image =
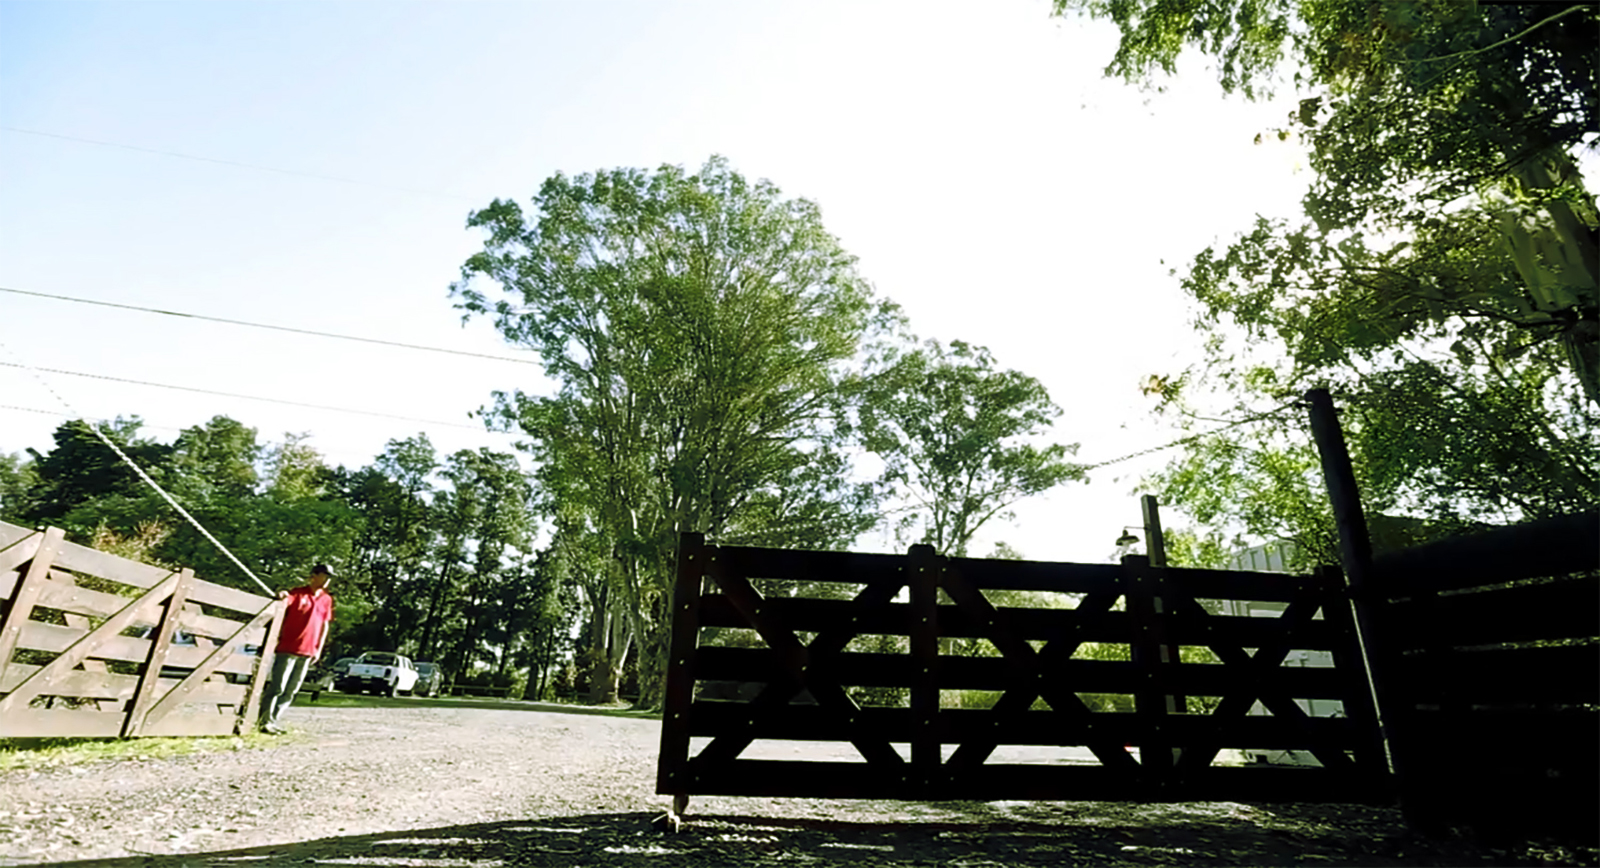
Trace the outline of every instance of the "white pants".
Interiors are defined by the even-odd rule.
[[[307,675],[312,658],[299,655],[279,653],[274,656],[272,669],[264,690],[260,721],[262,726],[279,726],[282,713],[289,707]]]

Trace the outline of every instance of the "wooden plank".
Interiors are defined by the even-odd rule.
[[[63,677],[85,659],[104,656],[95,653],[102,645],[123,638],[116,635],[135,620],[144,610],[169,596],[178,579],[175,573],[170,579],[148,590],[137,599],[129,601],[122,611],[104,621],[100,626],[86,633],[62,626],[29,621],[21,634],[30,637],[29,647],[39,648],[30,638],[37,635],[58,636],[64,633],[73,640],[63,648],[54,660],[42,667],[0,700],[0,715],[27,707],[33,697],[49,693],[55,679]]]
[[[904,566],[901,556],[831,551],[815,551],[725,546],[716,546],[717,556],[728,572],[749,579],[773,579],[804,582],[824,582],[858,584],[886,579],[897,575]]]
[[[25,574],[17,584],[0,621],[0,678],[2,678],[19,644],[24,628],[28,625],[34,604],[48,576],[51,565],[63,545],[64,531],[58,528],[50,528],[43,536]],[[5,709],[8,698],[0,700],[0,714]],[[25,707],[24,703],[16,707]]]
[[[21,645],[31,649],[55,653],[65,651],[85,636],[83,631],[60,625],[31,621],[23,626]],[[148,658],[151,640],[117,635],[102,638],[90,654],[93,658],[140,663]],[[212,649],[173,646],[169,650],[167,666],[191,668],[201,665]],[[255,655],[234,654],[233,658],[220,665],[219,671],[235,674],[248,675],[254,670]],[[141,613],[135,620],[143,618]]]
[[[24,532],[7,539],[0,539],[0,600],[9,599],[19,578],[16,572],[17,568],[33,558],[43,536],[42,532],[30,531],[1,523],[4,527]]]
[[[1224,721],[1208,715],[1175,715],[1166,720],[1163,731],[1157,734],[1136,714],[1103,713],[1088,715],[1064,724],[1060,715],[1043,711],[1030,711],[1007,718],[982,709],[942,709],[935,726],[943,744],[992,739],[1004,745],[1085,746],[1091,741],[1112,738],[1139,746],[1158,736],[1178,745],[1214,740],[1228,748],[1307,749],[1313,744],[1328,743],[1353,746],[1360,735],[1357,725],[1346,718],[1308,717],[1297,720],[1268,716],[1248,716]],[[701,700],[693,704],[688,735],[701,738],[748,727],[752,740],[843,741],[853,732],[867,732],[891,742],[908,743],[919,725],[909,708],[862,708],[854,725],[846,725],[814,706],[791,706],[781,715],[751,723],[746,703]]]
[[[1600,704],[1600,649],[1591,645],[1522,648],[1409,655],[1403,658],[1397,676],[1408,702],[1414,705],[1454,701],[1466,703],[1533,703]]]
[[[1163,735],[1170,730],[1166,725],[1167,716],[1175,713],[1174,698],[1181,690],[1174,687],[1176,661],[1165,660],[1168,644],[1164,622],[1170,614],[1170,598],[1163,599],[1162,585],[1146,556],[1125,556],[1122,561],[1126,607],[1133,619],[1135,630],[1130,643],[1132,662],[1138,676],[1134,685],[1135,713],[1146,738],[1141,744],[1141,770],[1147,779],[1171,782],[1175,766],[1174,745]]]
[[[1397,597],[1416,592],[1455,589],[1535,577],[1558,576],[1600,569],[1600,511],[1550,518],[1427,544],[1376,557],[1373,567],[1386,596]]]
[[[240,712],[236,731],[242,733],[254,727],[259,717],[259,705],[265,682],[270,676],[276,646],[280,632],[285,604],[281,598],[269,601],[262,611],[268,614],[270,621],[250,683],[250,689],[247,702]]]
[[[155,585],[172,575],[172,571],[123,558],[69,542],[65,543],[55,562],[59,567],[146,589]],[[192,601],[252,615],[260,610],[269,598],[207,581],[196,580],[189,596]]]
[[[59,567],[144,589],[155,586],[174,574],[173,570],[144,564],[77,544],[68,542],[63,547],[56,563]]]
[[[866,634],[909,635],[913,621],[909,603],[890,603],[874,611],[862,611],[846,600],[803,598],[767,598],[764,603],[798,631],[820,632],[848,628]],[[1107,612],[1085,617],[1075,609],[995,607],[1005,613],[1015,635],[1026,640],[1047,640],[1070,634],[1082,642],[1125,643],[1133,631],[1127,612]],[[1185,645],[1203,645],[1219,641],[1257,648],[1280,639],[1285,629],[1277,618],[1206,615],[1203,609],[1197,614],[1176,614],[1168,621],[1172,641]],[[940,636],[958,638],[986,637],[989,625],[958,606],[946,605],[937,607]],[[705,595],[700,602],[700,626],[749,629],[749,624],[724,595]],[[1320,620],[1298,626],[1294,632],[1295,649],[1332,650],[1341,640],[1338,629]]]
[[[51,695],[76,697],[106,701],[117,701],[117,707],[101,709],[121,711],[120,702],[133,698],[139,680],[138,676],[80,670],[72,670],[53,682]],[[234,704],[242,703],[247,695],[247,685],[218,680],[206,680],[198,686],[189,701]],[[12,670],[8,670],[0,684],[0,693],[9,692],[42,667],[33,665],[16,664]],[[164,678],[160,680],[160,690],[169,690],[182,682],[178,679]]]
[[[938,598],[944,561],[930,545],[913,545],[909,552],[906,565],[906,582],[909,592],[912,620],[908,651],[914,667],[909,682],[913,725],[910,735],[912,777],[927,786],[936,779],[941,761],[940,741],[935,724],[940,712]]]
[[[1343,689],[1340,697],[1345,714],[1358,728],[1359,735],[1355,748],[1355,760],[1362,773],[1374,779],[1386,778],[1390,774],[1391,766],[1365,665],[1356,625],[1354,604],[1342,594],[1340,600],[1324,600],[1324,624],[1340,634],[1332,649],[1333,668],[1339,674]],[[1343,587],[1343,576],[1335,567],[1321,567],[1318,572],[1329,586]]]
[[[164,605],[165,611],[154,637],[149,658],[145,661],[138,688],[128,710],[126,723],[122,734],[124,738],[140,736],[144,723],[158,697],[155,692],[158,685],[161,668],[165,665],[174,632],[177,628],[182,608],[194,583],[193,572],[185,568],[180,572]]]
[[[1119,569],[1116,565],[1057,563],[966,558],[949,558],[950,567],[958,571],[966,582],[976,589],[1023,590],[1079,594],[1112,591],[1120,587]]]
[[[1289,602],[1308,585],[1315,585],[1315,581],[1311,576],[1295,574],[1166,567],[1154,568],[1156,576],[1176,589],[1194,598],[1270,602]]]
[[[864,763],[738,760],[716,769],[697,770],[688,792],[702,794],[779,797],[986,800],[1005,799],[1167,801],[1226,801],[1376,802],[1387,798],[1369,779],[1314,769],[1255,768],[1213,768],[1197,778],[1158,788],[1134,776],[1103,767],[1056,765],[990,765],[968,770],[932,787],[914,785],[880,773]]]
[[[1484,711],[1458,713],[1418,712],[1412,717],[1419,748],[1444,757],[1457,756],[1464,750],[1477,759],[1492,753],[1510,753],[1522,757],[1533,756],[1552,763],[1585,765],[1593,771],[1600,759],[1600,710],[1572,708],[1553,711],[1526,710]],[[1519,746],[1514,751],[1484,751],[1484,745]]]
[[[1466,646],[1600,636],[1600,578],[1589,576],[1552,583],[1418,598],[1389,604],[1383,617],[1399,647]]]
[[[51,581],[47,583],[47,588],[41,595],[41,600],[47,607],[52,604],[47,600],[51,590],[56,585],[75,585],[75,578],[69,573],[57,573],[52,571]],[[63,619],[66,627],[82,630],[86,633],[94,626],[83,614],[65,613]],[[90,658],[81,664],[86,673],[99,673],[103,674],[108,672],[105,661]],[[123,709],[121,703],[115,699],[101,699],[96,702],[99,711],[119,712]],[[90,695],[77,691],[66,690],[64,695],[81,696]]]
[[[53,571],[51,580],[42,589],[37,605],[75,615],[102,618],[108,617],[120,610],[130,598],[77,586],[69,574]],[[243,622],[204,614],[194,610],[191,604],[181,613],[179,623],[185,632],[210,638],[225,638],[233,636]],[[265,629],[246,639],[246,643],[259,644]],[[154,618],[143,622],[136,622],[131,626],[154,626]]]
[[[0,520],[0,551],[4,551],[14,544],[37,534],[42,536],[42,530],[11,524]]]
[[[224,663],[237,657],[236,652],[250,633],[260,631],[266,620],[272,617],[275,607],[270,603],[248,623],[239,625],[234,635],[227,638],[207,656],[205,660],[178,684],[166,691],[147,713],[143,722],[144,727],[176,710],[184,704],[195,701],[194,695],[207,683],[207,679]],[[241,688],[239,692],[241,700],[247,697],[247,692]]]
[[[55,737],[117,737],[120,733],[124,718],[122,713],[75,709],[41,709],[25,707],[0,713],[0,738]]]
[[[698,666],[696,643],[699,629],[698,615],[705,553],[704,536],[698,533],[680,533],[678,542],[677,565],[670,612],[670,639],[657,774],[657,792],[678,794],[684,790],[673,788],[687,763],[693,700],[694,674]]]
[[[1215,664],[1187,664],[1172,675],[1171,686],[1190,696],[1218,696],[1258,687],[1299,699],[1341,699],[1347,694],[1346,678],[1332,667],[1279,666],[1258,671]],[[818,675],[851,686],[909,686],[914,675],[914,661],[905,654],[855,652],[839,654],[813,663]],[[1139,685],[1139,670],[1129,661],[1070,660],[1051,664],[1038,676],[1057,688],[1077,693],[1132,693]],[[770,653],[764,650],[710,646],[698,649],[695,677],[705,681],[765,682],[774,675]],[[965,657],[945,655],[939,658],[941,689],[1005,691],[1015,682],[1016,668],[1000,657]]]

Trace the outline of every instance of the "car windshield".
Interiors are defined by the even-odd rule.
[[[431,676],[436,669],[435,664],[428,662],[419,662],[414,665],[421,676]]]
[[[394,665],[396,662],[396,655],[385,653],[375,653],[364,655],[362,659],[363,663],[382,665]]]

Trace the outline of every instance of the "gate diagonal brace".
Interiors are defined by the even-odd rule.
[[[990,709],[995,732],[1027,712],[1035,699],[1042,696],[1069,729],[1092,729],[1092,711],[1072,692],[1046,674],[1046,664],[1068,660],[1081,644],[1081,640],[1061,637],[1049,640],[1040,652],[1018,636],[1008,614],[996,608],[963,577],[956,566],[947,563],[941,575],[941,587],[970,618],[986,627],[984,638],[989,638],[1013,671],[1015,680]],[[998,745],[998,739],[967,740],[954,751],[946,764],[952,773],[972,770],[984,764]],[[1087,746],[1106,767],[1136,772],[1139,765],[1121,744],[1103,740],[1088,740]],[[1109,610],[1121,592],[1097,592],[1084,598],[1074,612],[1078,621]]]
[[[813,656],[809,647],[801,644],[797,635],[770,612],[763,598],[744,576],[729,576],[720,560],[707,565],[706,572],[721,589],[735,608],[764,639],[775,656],[777,673],[785,677],[782,682],[770,681],[752,704],[752,725],[759,715],[770,714],[783,707],[802,688],[809,690],[821,708],[831,711],[848,725],[855,721],[860,708],[838,682],[824,680],[814,674]],[[731,760],[744,750],[754,738],[747,733],[720,735],[689,761],[690,768]],[[892,768],[897,775],[906,762],[888,741],[852,738],[851,742],[869,763]],[[871,601],[883,596],[885,602],[898,592],[903,583],[872,584],[859,595]],[[841,649],[855,634],[840,631],[813,639],[819,651],[826,651],[834,645]]]
[[[1276,717],[1303,723],[1309,722],[1310,716],[1281,689],[1265,688],[1292,648],[1290,638],[1298,628],[1308,625],[1323,604],[1322,594],[1310,589],[1301,589],[1276,621],[1282,629],[1279,638],[1270,645],[1259,648],[1253,656],[1238,645],[1211,644],[1210,649],[1230,670],[1239,672],[1239,691],[1226,694],[1211,716],[1215,719],[1242,718],[1257,699]],[[1180,771],[1189,772],[1210,766],[1220,749],[1220,745],[1213,742],[1186,750],[1179,763]],[[1354,763],[1340,751],[1318,746],[1309,750],[1328,770],[1355,771]],[[1176,610],[1187,616],[1203,619],[1212,616],[1193,597],[1175,590],[1171,594]]]

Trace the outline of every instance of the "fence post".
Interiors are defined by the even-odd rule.
[[[677,569],[672,591],[670,617],[671,633],[662,720],[657,792],[671,794],[686,805],[690,789],[687,768],[690,744],[689,721],[694,689],[694,658],[699,632],[699,607],[706,564],[706,547],[703,533],[681,532],[679,538]]]
[[[1403,781],[1403,767],[1396,748],[1397,705],[1389,701],[1388,680],[1392,674],[1378,627],[1380,599],[1372,585],[1373,570],[1371,542],[1345,440],[1329,392],[1325,389],[1314,389],[1306,392],[1312,433],[1320,457],[1323,474],[1339,536],[1340,558],[1362,665],[1366,674],[1366,688],[1373,706],[1373,718],[1387,763],[1387,771]]]
[[[907,560],[907,582],[910,606],[909,651],[914,669],[910,685],[910,706],[913,730],[910,735],[911,765],[916,785],[931,798],[936,798],[933,792],[944,787],[940,775],[941,754],[938,718],[940,707],[940,693],[938,685],[938,647],[937,598],[944,559],[929,545],[911,545]]]
[[[1141,495],[1141,506],[1147,541],[1147,550],[1150,566],[1165,569],[1168,565],[1165,549],[1164,534],[1161,523],[1158,500],[1154,494]],[[1176,644],[1162,644],[1161,649],[1161,659],[1176,680],[1176,668],[1181,662],[1181,647]],[[1187,700],[1185,695],[1175,692],[1167,696],[1167,714],[1187,714]],[[1170,599],[1164,594],[1155,598],[1156,611],[1164,615],[1171,613],[1174,607]],[[1162,579],[1163,585],[1171,579],[1164,573]],[[1174,748],[1174,762],[1178,760],[1178,751]]]
[[[165,603],[164,611],[151,642],[151,648],[132,701],[129,706],[121,737],[129,738],[141,735],[147,717],[155,701],[161,670],[167,658],[174,632],[179,628],[183,608],[194,580],[192,571],[186,568],[181,570],[171,595]]]

